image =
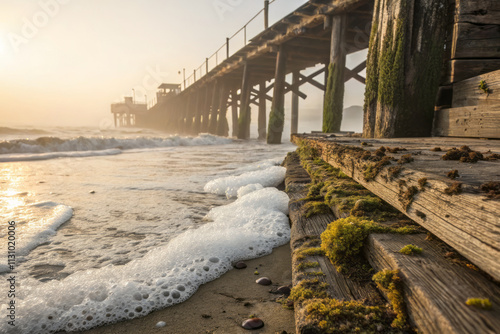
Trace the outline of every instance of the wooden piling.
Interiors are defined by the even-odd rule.
[[[216,133],[218,136],[222,136],[227,137],[229,132],[229,129],[227,117],[227,104],[230,91],[229,92],[228,83],[222,82],[220,89],[219,112],[219,117],[218,117]]]
[[[218,111],[219,106],[220,98],[218,94],[219,88],[219,82],[216,81],[213,86],[211,101],[210,116],[208,131],[211,134],[216,134],[217,127]]]
[[[186,105],[185,124],[184,131],[182,131],[186,134],[192,134],[193,123],[195,106],[196,105],[196,101],[194,97],[194,94],[191,94],[186,97],[187,102]]]
[[[291,124],[291,134],[298,133],[298,124],[299,102],[299,95],[294,92],[292,92]],[[293,74],[292,81],[292,85],[298,87],[300,75],[300,71],[294,71]]]
[[[203,106],[202,115],[201,132],[203,133],[207,133],[209,128],[210,111],[211,103],[211,98],[212,90],[210,85],[207,85],[203,94]]]
[[[262,140],[266,139],[266,131],[267,133],[266,125],[267,121],[266,116],[267,118],[266,111],[266,105],[267,101],[266,96],[267,95],[266,88],[266,82],[264,79],[259,85],[259,102],[258,125],[258,133],[259,135],[257,139]]]
[[[250,101],[251,89],[252,87],[250,83],[250,75],[247,62],[245,62],[243,73],[242,84],[240,99],[240,113],[238,121],[238,128],[239,126],[238,135],[238,139],[250,139],[250,124],[251,118]]]
[[[286,50],[284,45],[280,45],[279,50],[277,55],[274,90],[272,106],[270,116],[267,143],[270,144],[280,144],[283,130],[285,113],[284,115],[284,94],[285,90],[286,68]]]
[[[397,0],[387,4],[385,0],[376,0],[372,28],[367,65],[367,83],[365,95],[365,111],[364,136],[380,138],[431,136],[435,102],[442,73],[447,19],[447,7],[439,0],[431,0],[423,2],[414,0]]]
[[[346,24],[347,20],[345,14],[332,17],[331,51],[330,56],[330,63],[328,69],[328,77],[324,103],[323,124],[323,133],[339,132],[341,127],[343,113],[344,83],[346,55],[346,43],[345,39],[346,31]]]
[[[232,121],[232,136],[234,137],[238,137],[238,96],[237,89],[233,88],[231,91],[231,101]]]
[[[202,97],[203,91],[204,90],[200,89],[196,91],[196,98],[194,114],[194,121],[192,129],[192,133],[197,136],[200,132],[201,126],[202,111],[203,101]]]

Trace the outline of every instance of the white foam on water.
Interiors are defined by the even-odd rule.
[[[195,292],[200,285],[216,278],[231,269],[235,261],[259,257],[271,253],[272,249],[290,242],[290,229],[288,219],[288,196],[274,188],[265,188],[249,193],[230,204],[212,209],[205,219],[212,220],[196,229],[188,230],[174,239],[166,245],[152,250],[142,258],[134,260],[122,266],[109,266],[102,268],[76,272],[61,281],[52,281],[42,283],[30,278],[25,279],[21,295],[15,300],[18,312],[17,331],[32,334],[62,331],[78,331],[113,322],[142,316],[154,310],[166,307],[186,300]],[[0,333],[7,330],[7,322],[0,323]],[[1,305],[0,309],[5,309],[6,305]]]
[[[0,155],[0,162],[13,162],[32,161],[47,160],[59,158],[76,158],[81,157],[104,156],[117,155],[122,153],[122,151],[118,149],[108,149],[110,150],[94,151],[72,152],[58,152],[35,154],[10,154]]]
[[[31,250],[43,243],[47,242],[51,236],[55,235],[58,228],[72,217],[74,211],[70,207],[54,202],[42,202],[33,204],[17,206],[8,212],[11,217],[18,217],[15,227],[16,237],[16,256],[21,257],[28,255]],[[7,245],[7,229],[0,234],[0,241],[3,245]],[[0,266],[0,272],[5,272],[8,267]],[[6,261],[1,262],[6,264]]]
[[[226,195],[227,198],[232,198],[237,197],[238,193],[237,193],[240,188],[251,184],[259,184],[265,187],[275,187],[282,183],[285,177],[286,172],[286,168],[276,166],[268,167],[264,164],[264,169],[247,172],[237,176],[231,176],[219,178],[211,181],[204,186],[204,191],[220,195]]]
[[[56,137],[43,137],[36,139],[20,139],[5,141],[0,141],[0,162],[29,161],[46,160],[64,157],[83,157],[113,155],[119,154],[126,150],[154,149],[172,147],[189,146],[223,145],[232,143],[233,139],[206,134],[201,134],[197,137],[182,137],[178,136],[160,137],[140,137],[132,138],[80,137],[67,139],[63,139]]]
[[[237,193],[237,197],[240,198],[252,192],[260,190],[264,188],[262,185],[257,183],[258,184],[250,184],[242,187],[238,189]]]

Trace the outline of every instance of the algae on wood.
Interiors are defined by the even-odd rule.
[[[367,66],[367,85],[365,95],[365,113],[364,136],[381,138],[427,136],[431,134],[434,109],[434,105],[443,68],[444,47],[445,43],[447,6],[442,1],[432,0],[421,2],[414,0],[375,0],[374,21],[370,42]]]

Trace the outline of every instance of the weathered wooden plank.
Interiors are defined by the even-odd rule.
[[[466,107],[447,109],[443,109],[436,111],[434,125],[434,135],[437,136],[474,137],[481,138],[495,138],[500,139],[500,105],[489,107]]]
[[[500,70],[500,56],[499,58],[485,59],[468,59],[452,60],[448,62],[448,71],[445,80],[443,84],[446,85],[455,83],[461,81],[483,74],[498,70]]]
[[[295,257],[296,253],[306,240],[311,240],[311,238],[318,238],[326,228],[335,218],[332,213],[319,215],[308,218],[304,217],[303,210],[304,201],[296,201],[306,196],[308,191],[306,184],[311,182],[309,175],[302,167],[298,155],[293,154],[288,156],[284,163],[287,169],[285,181],[287,192],[291,200],[289,206],[289,214],[292,227],[291,230],[291,242],[293,267],[292,276],[294,286],[304,279],[303,272],[299,272],[297,268],[297,261]],[[380,301],[380,295],[373,284],[354,281],[339,273],[329,260],[323,256],[308,256],[306,260],[312,262],[318,262],[319,267],[314,269],[314,271],[321,271],[325,275],[315,276],[320,281],[328,284],[327,292],[331,298],[342,300],[361,300]],[[295,316],[297,333],[306,333],[303,329],[308,325],[307,315],[303,306],[300,304],[295,306]]]
[[[451,59],[472,58],[496,58],[499,56],[500,44],[500,24],[482,25],[467,23],[457,23],[454,27],[454,31],[453,40],[451,48]]]
[[[456,22],[465,22],[483,24],[498,24],[500,21],[500,2],[497,0],[456,0],[456,5],[455,18]]]
[[[500,297],[500,287],[487,279],[476,271],[454,263],[445,257],[437,242],[426,240],[426,236],[421,234],[401,236],[375,234],[370,236],[365,254],[374,268],[379,271],[384,269],[399,270],[405,289],[405,300],[409,315],[412,321],[418,328],[419,332],[432,334],[437,333],[496,333],[500,325]],[[471,308],[464,303],[469,298],[487,298],[495,305],[492,310],[488,311]],[[400,254],[399,250],[410,243],[423,249],[422,255],[412,256]]]
[[[388,168],[395,163],[383,167],[374,179],[367,181],[364,171],[375,163],[360,159],[360,140],[346,138],[324,139],[308,139],[306,135],[293,135],[292,139],[296,144],[303,140],[306,144],[321,150],[323,160],[340,169],[345,173],[450,245],[460,253],[496,279],[500,280],[500,203],[496,201],[487,200],[485,194],[480,192],[479,188],[482,183],[493,181],[500,182],[500,162],[496,161],[491,162],[481,161],[473,165],[440,159],[443,153],[431,152],[430,148],[435,147],[438,141],[434,138],[428,141],[420,139],[414,141],[406,140],[393,140],[365,141],[375,146],[364,149],[370,152],[375,150],[377,145],[405,148],[410,150],[402,154],[413,154],[414,162],[404,164],[398,175],[390,175]],[[454,169],[459,169],[463,192],[458,195],[451,196],[445,193],[452,183],[445,174]],[[487,147],[495,153],[500,153],[500,147],[495,142],[477,148],[482,150]],[[404,197],[410,189],[417,190],[413,195],[412,200],[405,204]],[[419,181],[427,178],[425,187],[422,191]],[[402,153],[388,154],[399,160]]]
[[[488,73],[453,84],[453,100],[452,107],[454,108],[470,106],[491,106],[500,105],[500,70]],[[488,93],[479,88],[479,83],[484,80],[489,90]]]

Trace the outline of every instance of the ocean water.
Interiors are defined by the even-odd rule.
[[[0,127],[0,329],[0,333],[47,333],[82,330],[109,323],[143,316],[151,312],[186,300],[203,284],[218,277],[231,268],[232,262],[269,254],[272,249],[289,242],[288,197],[275,188],[284,178],[284,168],[278,166],[288,152],[295,149],[290,143],[273,147],[257,141],[241,141],[208,135],[190,138],[136,129],[107,130],[74,128],[19,129]],[[15,237],[15,264],[12,271],[8,266],[9,239]],[[14,327],[9,322],[8,314],[15,314]],[[15,285],[6,280],[15,277]],[[16,309],[12,313],[12,300]]]

